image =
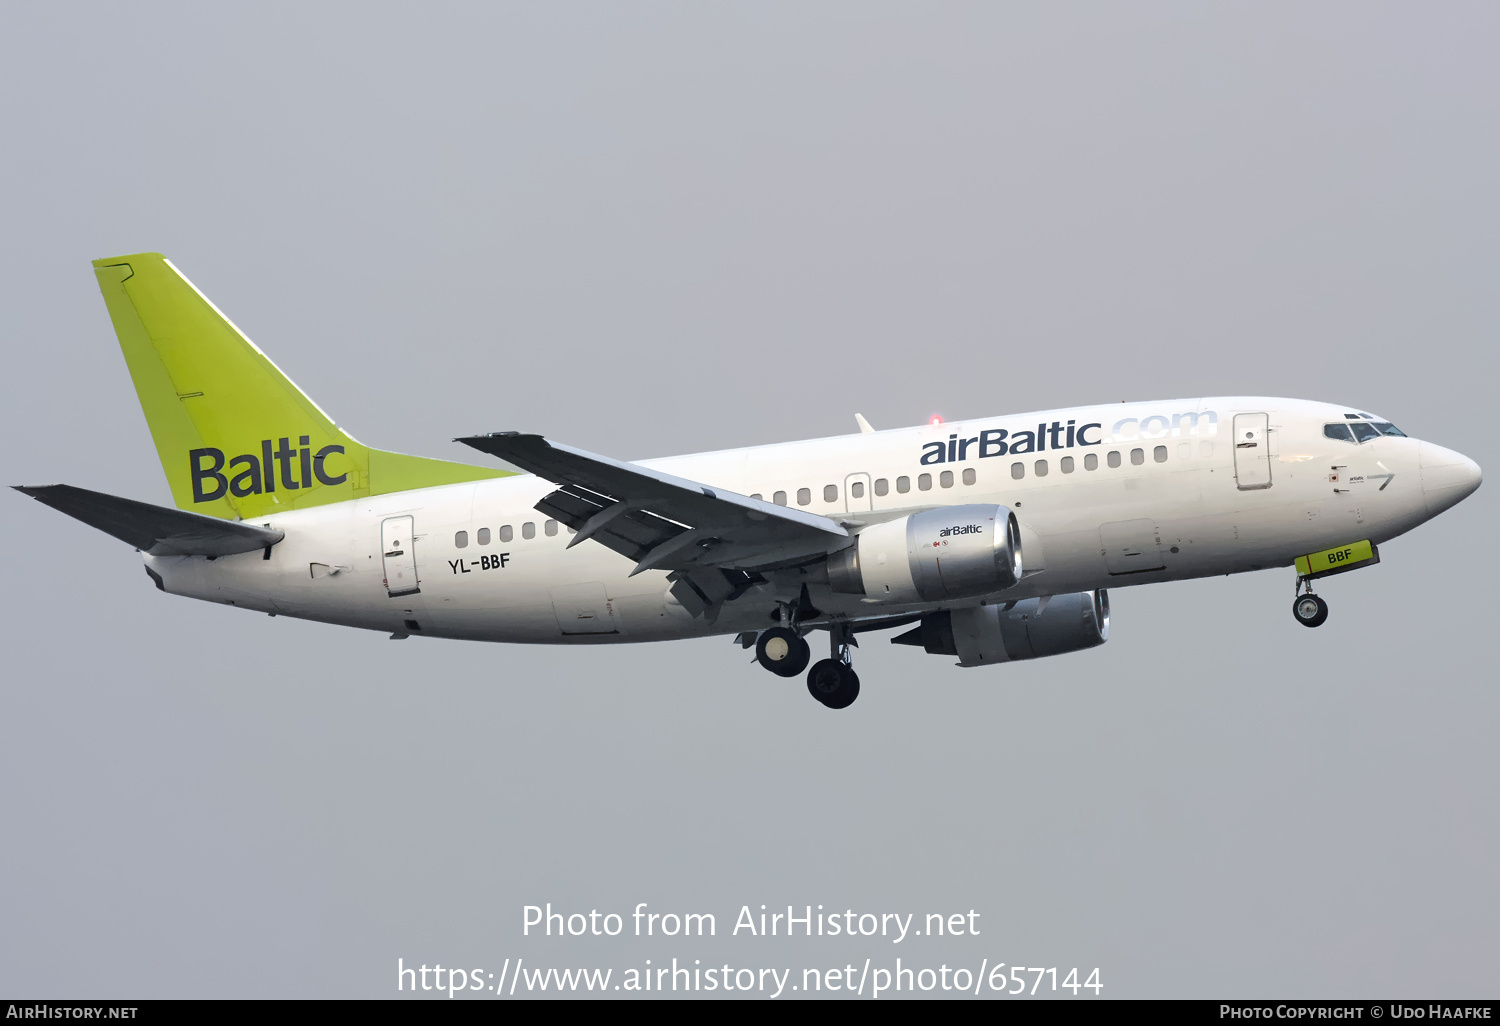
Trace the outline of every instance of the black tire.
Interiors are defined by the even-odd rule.
[[[1329,612],[1328,604],[1319,596],[1312,594],[1304,594],[1297,597],[1293,606],[1293,614],[1297,621],[1303,625],[1312,628],[1322,625],[1327,619]]]
[[[805,670],[810,660],[810,648],[807,642],[790,629],[777,627],[762,632],[756,641],[756,659],[762,667],[782,677],[795,677]]]
[[[852,704],[858,697],[860,690],[859,678],[849,665],[838,660],[826,659],[815,663],[808,675],[808,689],[812,697],[831,709],[843,709]]]

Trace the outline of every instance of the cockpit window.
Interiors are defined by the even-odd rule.
[[[1399,437],[1407,437],[1402,431],[1389,422],[1382,422],[1376,421],[1373,426],[1384,435]]]
[[[1360,414],[1352,413],[1345,413],[1344,416],[1347,420],[1358,420],[1362,419]]]
[[[1325,424],[1323,431],[1325,437],[1336,440],[1347,442],[1353,442],[1348,425],[1341,423],[1332,423],[1330,424]]]
[[[1378,437],[1380,433],[1375,426],[1367,422],[1361,420],[1352,422],[1347,426],[1353,431],[1356,441],[1360,443]]]

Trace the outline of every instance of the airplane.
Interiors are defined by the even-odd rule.
[[[1379,563],[1379,546],[1459,503],[1481,484],[1480,466],[1462,454],[1413,437],[1358,407],[1284,398],[1215,397],[1091,406],[876,431],[857,413],[858,434],[628,463],[513,429],[455,439],[522,472],[380,451],[360,444],[319,408],[162,255],[145,252],[92,263],[177,508],[168,508],[66,485],[17,486],[19,491],[136,547],[158,590],[256,611],[386,632],[395,640],[418,636],[515,643],[602,644],[730,635],[773,675],[806,676],[809,693],[827,708],[847,708],[861,692],[850,654],[863,632],[909,628],[890,640],[976,668],[1100,646],[1110,636],[1109,588],[1294,566],[1294,618],[1317,628],[1329,612],[1313,581]],[[811,665],[809,634],[827,631],[830,656]]]

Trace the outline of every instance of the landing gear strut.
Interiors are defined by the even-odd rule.
[[[830,709],[842,709],[848,707],[858,698],[860,690],[859,679],[849,662],[849,651],[853,636],[847,623],[835,623],[829,624],[831,657],[815,664],[809,672],[807,681],[809,694]]]
[[[1329,609],[1327,602],[1312,592],[1311,580],[1299,577],[1297,585],[1297,594],[1294,600],[1293,613],[1297,621],[1307,627],[1314,628],[1320,626],[1327,620]]]

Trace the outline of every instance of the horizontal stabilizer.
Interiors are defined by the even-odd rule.
[[[67,485],[15,486],[18,491],[152,555],[196,555],[221,556],[262,549],[282,540],[284,531],[167,508]]]

